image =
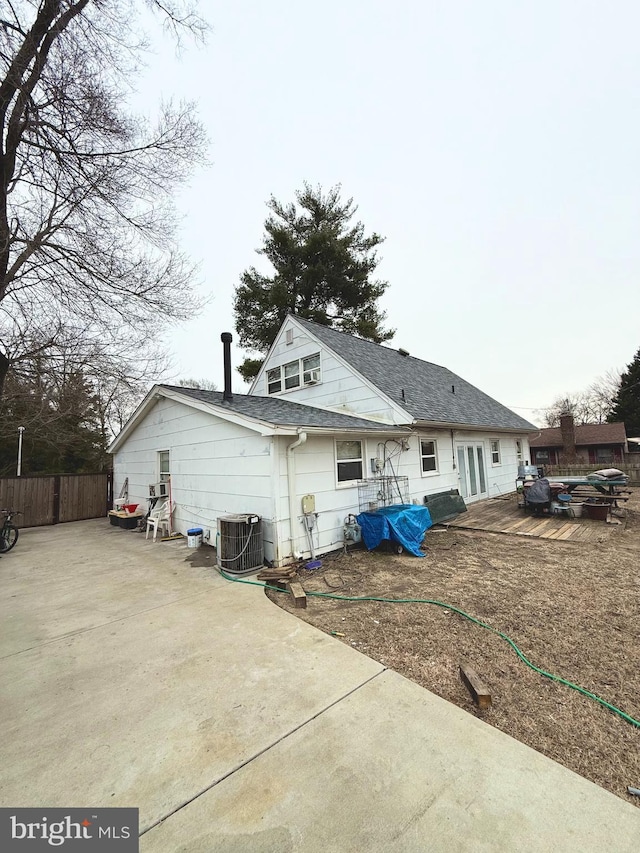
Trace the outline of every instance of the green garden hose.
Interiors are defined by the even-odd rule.
[[[518,647],[515,642],[504,633],[474,617],[457,607],[434,599],[420,599],[416,598],[396,599],[374,596],[368,596],[354,597],[320,592],[306,591],[307,596],[354,602],[376,601],[384,603],[401,604],[431,604],[454,612],[475,624],[496,634],[509,644],[519,657],[530,669],[547,678],[565,685],[600,704],[614,713],[630,724],[640,728],[640,721],[593,693],[570,681],[542,669],[531,662]],[[284,592],[280,588],[264,583],[241,578],[232,577],[219,569],[221,575],[227,580],[258,586],[280,592]]]

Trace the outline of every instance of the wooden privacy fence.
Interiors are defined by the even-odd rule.
[[[587,463],[572,465],[543,465],[545,476],[549,477],[556,476],[586,476],[599,468],[616,467],[623,471],[629,478],[629,485],[640,485],[640,459],[637,463],[634,459],[634,463],[620,462],[616,462],[609,465],[603,465],[597,466]]]
[[[0,478],[0,508],[8,508],[22,512],[13,521],[20,527],[39,526],[106,516],[108,510],[112,504],[112,472],[94,474],[52,475],[42,475]]]

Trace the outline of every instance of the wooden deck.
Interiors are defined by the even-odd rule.
[[[459,528],[574,542],[602,541],[602,537],[609,537],[613,531],[618,528],[618,524],[584,518],[570,519],[560,516],[536,516],[517,507],[517,499],[515,495],[499,499],[489,499],[470,505],[467,512],[460,515],[446,524]]]

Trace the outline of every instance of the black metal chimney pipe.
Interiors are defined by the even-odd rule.
[[[221,340],[223,344],[224,378],[224,382],[223,401],[233,401],[233,396],[231,388],[231,350],[232,334],[227,332],[221,333]]]

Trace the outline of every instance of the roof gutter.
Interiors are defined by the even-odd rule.
[[[527,435],[540,429],[532,425],[531,429],[524,427],[501,427],[489,425],[479,425],[444,422],[429,421],[416,419],[411,426],[414,428],[441,429],[452,429],[460,431],[496,433],[527,434]]]
[[[359,435],[359,434],[376,435],[396,435],[400,434],[407,435],[411,434],[411,428],[407,427],[401,427],[390,425],[384,429],[372,429],[364,426],[352,427],[334,426],[328,427],[297,426],[271,425],[273,434],[288,435],[298,435],[302,429],[306,434],[319,435],[333,435],[345,433]]]
[[[293,442],[287,446],[286,454],[287,460],[287,474],[288,484],[289,508],[291,554],[294,559],[301,559],[302,553],[296,553],[295,546],[295,542],[294,523],[297,516],[296,511],[296,474],[294,453],[297,448],[306,443],[307,439],[307,433],[298,428],[298,438]]]

